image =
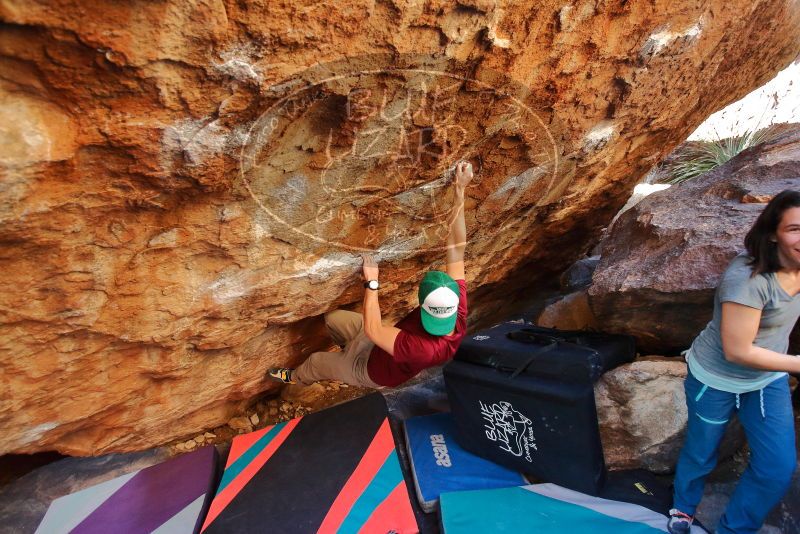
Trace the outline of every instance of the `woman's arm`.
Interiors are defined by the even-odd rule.
[[[724,354],[727,361],[748,367],[765,370],[796,373],[800,372],[800,358],[780,353],[759,347],[753,345],[761,319],[761,310],[732,302],[722,302],[721,335]]]

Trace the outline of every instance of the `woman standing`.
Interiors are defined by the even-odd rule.
[[[750,462],[736,488],[716,530],[717,534],[754,533],[759,530],[766,516],[787,491],[797,464],[794,423],[787,372],[800,373],[800,358],[787,354],[790,334],[800,313],[800,192],[787,190],[773,197],[744,239],[747,253],[734,258],[725,271],[715,295],[713,318],[694,341],[687,354],[688,372],[685,388],[689,419],[686,439],[678,461],[674,487],[674,508],[670,512],[668,531],[674,534],[689,533],[696,508],[702,497],[705,478],[716,465],[719,445],[731,416],[736,412],[744,428],[750,449]]]

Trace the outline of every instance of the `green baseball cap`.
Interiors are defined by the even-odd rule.
[[[460,290],[456,281],[444,272],[434,270],[426,273],[420,284],[418,295],[421,311],[421,321],[424,329],[430,334],[439,336],[448,334],[454,329],[457,318],[457,313],[460,296]]]

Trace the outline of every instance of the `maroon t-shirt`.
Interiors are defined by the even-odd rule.
[[[368,373],[371,380],[380,385],[393,387],[405,382],[426,368],[442,364],[453,357],[466,333],[467,302],[466,285],[465,280],[457,280],[460,292],[455,329],[452,335],[438,336],[429,334],[422,326],[419,307],[417,307],[395,325],[401,331],[397,336],[394,343],[394,356],[376,345],[372,350],[368,362]]]

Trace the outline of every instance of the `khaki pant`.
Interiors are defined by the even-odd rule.
[[[317,381],[333,379],[346,383],[350,385],[377,388],[381,387],[370,379],[367,370],[368,359],[374,344],[365,334],[363,328],[363,319],[361,314],[344,310],[336,310],[325,314],[325,323],[330,334],[335,343],[344,347],[343,352],[316,352],[311,354],[305,362],[295,369],[292,377],[302,384],[308,385]]]

